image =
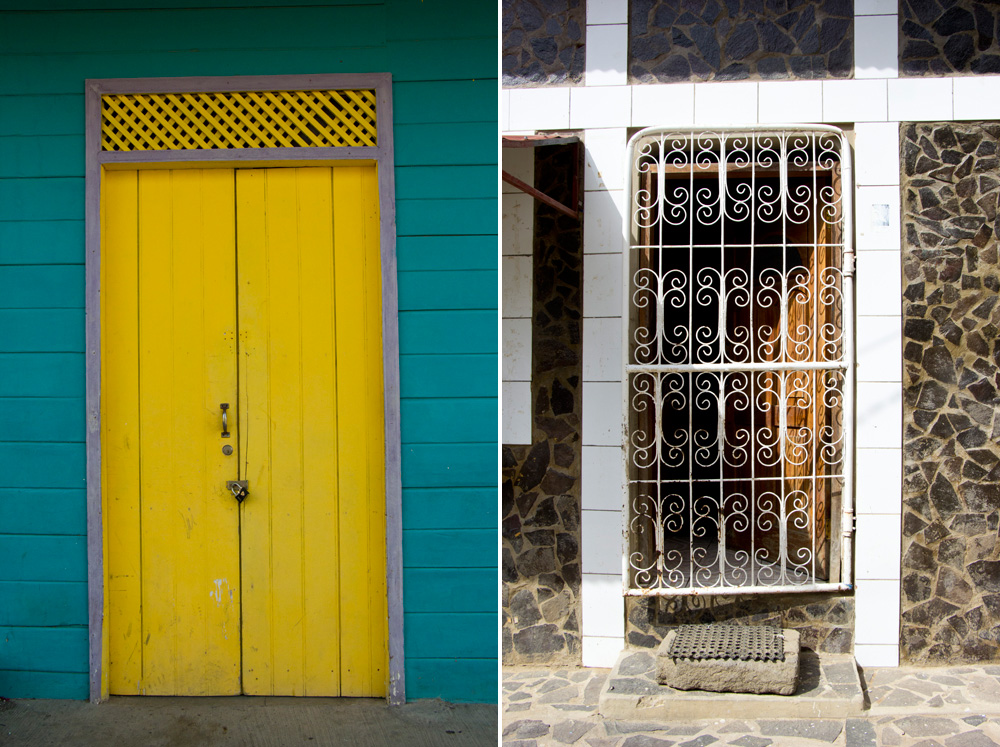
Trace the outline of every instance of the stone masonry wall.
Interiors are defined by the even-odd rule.
[[[631,83],[650,83],[717,80],[846,78],[853,73],[853,3],[849,0],[630,0],[630,12],[628,69]]]
[[[908,76],[964,74],[995,74],[1000,72],[1000,5],[990,0],[902,0],[899,4],[899,39],[900,73]]]
[[[902,544],[901,659],[915,663],[1000,660],[1000,551],[997,540],[1000,511],[1000,319],[1000,262],[998,256],[1000,173],[1000,124],[994,123],[901,124],[903,254],[904,466]]]
[[[585,56],[585,0],[502,0],[502,82],[504,87],[579,84],[583,80]]]
[[[580,526],[582,326],[581,316],[582,223],[535,201],[532,367],[533,430],[531,446],[502,446],[502,558],[503,662],[509,664],[537,662],[579,664],[581,655],[580,606]],[[547,146],[536,149],[535,186],[565,204],[570,204],[574,159],[580,159],[580,150],[573,146]]]

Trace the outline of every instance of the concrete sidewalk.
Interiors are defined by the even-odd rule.
[[[100,705],[64,700],[0,700],[0,744],[4,747],[52,747],[64,745],[75,747],[212,747],[216,746],[281,747],[285,745],[383,747],[493,747],[498,743],[497,705],[454,704],[436,700],[421,700],[391,709],[380,699],[324,698],[224,697],[220,698],[116,697]]]
[[[610,669],[505,667],[503,677],[503,747],[539,747],[573,745],[580,747],[699,747],[733,745],[740,747],[821,747],[832,744],[847,747],[997,747],[1000,743],[1000,665],[933,667],[868,668],[861,671],[866,707],[856,718],[776,718],[762,714],[755,718],[729,718],[722,702],[714,718],[699,720],[632,720],[603,718],[598,712],[599,697]],[[748,699],[760,696],[733,696]]]

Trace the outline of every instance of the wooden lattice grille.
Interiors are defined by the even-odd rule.
[[[291,147],[376,146],[376,107],[374,90],[314,90],[294,91],[109,95],[102,96],[102,151],[194,150]]]

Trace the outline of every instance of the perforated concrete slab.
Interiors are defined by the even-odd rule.
[[[858,671],[852,655],[819,655],[808,649],[801,650],[799,666],[799,682],[795,694],[786,696],[762,694],[724,693],[677,690],[657,683],[655,651],[643,649],[626,649],[621,652],[600,694],[598,710],[605,718],[629,720],[690,720],[717,718],[724,714],[726,718],[842,718],[861,715],[864,705],[864,696]]]

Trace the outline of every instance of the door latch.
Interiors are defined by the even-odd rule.
[[[231,492],[239,504],[248,496],[248,481],[244,480],[239,480],[237,481],[227,481],[226,488]]]
[[[227,413],[229,407],[229,403],[223,403],[219,405],[222,412],[222,429],[221,438],[229,438],[231,434],[228,430]]]

